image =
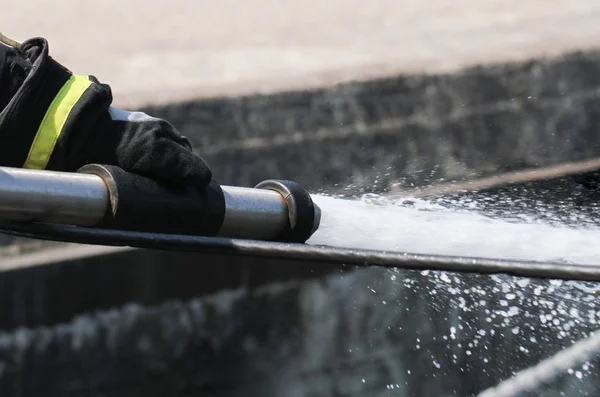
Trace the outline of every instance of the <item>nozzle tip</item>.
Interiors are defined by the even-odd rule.
[[[265,180],[254,187],[256,188],[273,190],[281,194],[285,201],[287,206],[289,218],[289,227],[280,238],[279,241],[302,243],[306,242],[310,237],[318,228],[320,224],[321,212],[319,207],[314,203],[310,194],[300,185],[295,182],[283,180]]]

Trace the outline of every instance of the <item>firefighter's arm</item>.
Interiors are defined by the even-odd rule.
[[[116,165],[126,170],[172,184],[204,187],[210,182],[212,175],[210,169],[203,159],[194,153],[188,140],[180,134],[169,122],[137,112],[129,112],[113,107],[111,88],[90,75],[76,75],[50,57],[48,42],[42,38],[34,38],[19,44],[0,35],[0,140],[0,165],[25,168],[74,171],[86,164],[97,163]]]

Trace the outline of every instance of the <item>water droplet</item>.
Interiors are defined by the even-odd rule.
[[[508,316],[514,316],[518,314],[519,312],[519,308],[515,306],[511,306],[513,307],[510,307],[507,313]]]
[[[530,282],[530,280],[528,279],[520,279],[517,281],[517,285],[520,287],[526,287]]]

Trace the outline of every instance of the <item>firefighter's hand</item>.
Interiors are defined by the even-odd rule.
[[[193,152],[189,140],[184,137],[167,121],[151,117],[143,113],[126,111],[111,107],[106,118],[100,121],[99,126],[88,136],[88,140],[85,144],[78,166],[93,163],[108,164],[118,166],[126,171],[146,176],[165,184],[183,187],[188,186],[203,188],[209,184],[212,178],[212,173],[207,163],[198,155]]]

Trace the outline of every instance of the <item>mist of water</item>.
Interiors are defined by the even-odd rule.
[[[307,243],[349,248],[368,249],[425,254],[451,255],[500,259],[529,260],[585,264],[600,264],[600,227],[590,226],[563,226],[523,217],[518,221],[488,216],[475,211],[450,209],[423,199],[411,199],[409,204],[404,200],[393,200],[380,196],[373,196],[352,200],[317,195],[312,197],[322,210],[322,219],[320,228]]]

